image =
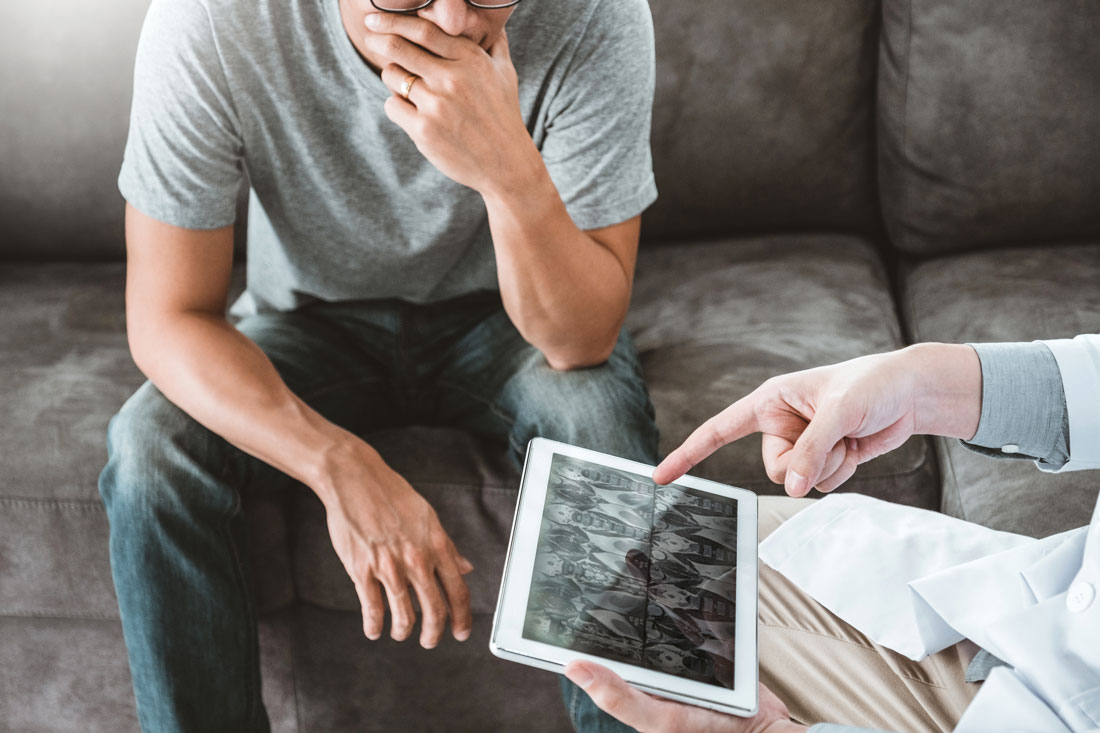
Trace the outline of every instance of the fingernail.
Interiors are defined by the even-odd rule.
[[[365,16],[365,24],[368,28],[373,30],[377,30],[380,25],[381,21],[377,14],[372,13]]]
[[[787,492],[790,496],[797,497],[801,497],[805,495],[807,491],[807,478],[798,472],[789,469],[786,482]]]
[[[570,680],[582,688],[587,688],[592,682],[594,677],[588,669],[584,667],[579,667],[571,670],[567,675]]]
[[[455,637],[458,641],[462,642],[467,640],[470,636],[470,629],[457,631]]]

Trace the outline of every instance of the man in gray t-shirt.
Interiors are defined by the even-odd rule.
[[[445,533],[432,507],[361,437],[382,426],[416,423],[458,426],[507,445],[518,462],[530,437],[541,435],[654,463],[658,436],[636,355],[622,328],[630,293],[642,211],[656,198],[648,140],[654,79],[652,27],[646,0],[557,0],[549,2],[434,0],[153,0],[138,47],[130,133],[119,183],[127,204],[127,322],[133,358],[150,380],[123,407],[108,430],[109,460],[99,483],[111,523],[111,558],[141,723],[148,730],[265,730],[269,726],[260,696],[257,634],[240,506],[242,492],[272,493],[300,481],[322,500],[333,545],[356,588],[367,638],[380,638],[388,610],[392,638],[405,639],[415,623],[412,594],[422,609],[420,644],[435,647],[450,616],[453,636],[467,639],[472,623],[465,576],[474,567]],[[245,180],[250,187],[247,290],[234,306],[236,326],[226,316],[237,195]],[[565,686],[577,727],[596,725],[598,712],[577,687]]]

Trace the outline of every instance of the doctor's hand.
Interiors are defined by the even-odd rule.
[[[803,497],[814,487],[823,492],[832,491],[853,475],[858,465],[901,446],[912,434],[929,434],[970,439],[976,432],[981,410],[981,368],[976,352],[967,345],[921,344],[894,352],[858,358],[846,362],[775,377],[700,426],[655,469],[652,479],[662,485],[673,481],[722,446],[755,432],[763,432],[762,451],[766,472],[773,481],[784,484],[789,496]]]
[[[783,733],[790,731],[805,731],[807,727],[791,722],[787,707],[762,683],[759,688],[759,711],[753,718],[742,718],[649,695],[629,685],[611,670],[588,661],[573,661],[565,667],[566,677],[586,691],[597,706],[620,721],[644,733],[669,731],[679,733]]]

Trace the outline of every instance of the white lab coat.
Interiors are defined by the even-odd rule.
[[[1100,500],[1088,526],[1040,540],[991,530],[934,512],[896,505],[855,494],[829,496],[791,518],[760,545],[761,559],[872,640],[916,660],[968,638],[1014,667],[994,669],[959,723],[955,731],[1100,731]],[[1061,372],[1068,413],[1070,459],[1060,470],[1100,469],[1100,339],[1099,335],[1048,342]],[[1100,472],[1095,483],[1100,494]]]

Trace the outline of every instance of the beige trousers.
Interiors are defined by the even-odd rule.
[[[978,689],[980,684],[963,682],[966,668],[978,649],[967,641],[916,662],[876,644],[813,600],[775,571],[761,563],[759,599],[759,652],[761,680],[787,705],[794,720],[807,724],[827,722],[902,732],[945,731],[952,730]],[[760,541],[764,539],[784,521],[811,504],[813,500],[761,496],[759,504]]]

